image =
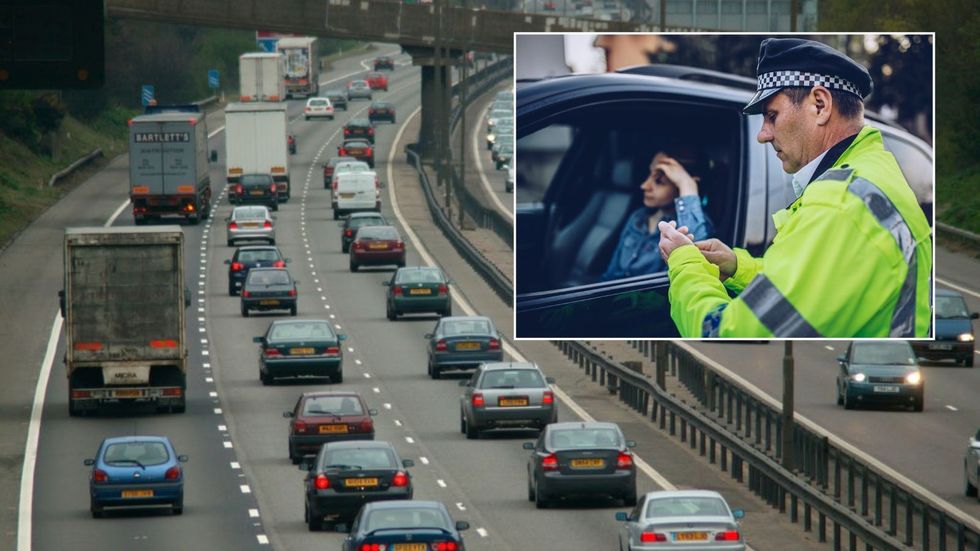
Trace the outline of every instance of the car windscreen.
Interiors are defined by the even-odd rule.
[[[357,239],[397,240],[399,237],[397,230],[389,226],[365,226],[360,228],[357,234]]]
[[[888,365],[916,365],[916,360],[907,342],[882,342],[880,343],[862,343],[859,345],[855,345],[852,351],[852,363],[857,364]]]
[[[260,220],[265,218],[267,213],[266,209],[263,207],[236,207],[233,213],[233,220]]]
[[[279,259],[279,255],[275,250],[269,249],[262,250],[252,250],[240,251],[238,255],[238,262],[260,262],[267,261],[271,262]]]
[[[389,528],[412,528],[437,527],[447,530],[451,529],[448,522],[438,510],[427,508],[409,508],[392,509],[384,508],[371,511],[363,521],[363,531],[370,531]]]
[[[437,283],[443,281],[442,273],[435,269],[414,269],[399,271],[396,276],[396,283]]]
[[[283,270],[253,270],[248,273],[247,285],[284,285],[290,283],[289,275]]]
[[[650,519],[659,517],[716,516],[729,516],[729,511],[724,502],[720,499],[708,497],[673,497],[671,498],[661,498],[653,499],[648,503],[644,518]]]
[[[317,339],[325,339],[334,338],[334,333],[328,324],[324,322],[291,322],[287,323],[275,324],[272,328],[269,335],[269,340]]]
[[[486,320],[452,320],[452,321],[443,321],[441,330],[443,334],[447,336],[480,334],[491,334],[492,331],[490,322]]]
[[[363,415],[364,412],[359,400],[353,396],[314,396],[307,399],[303,406],[303,415]]]
[[[262,174],[248,174],[243,176],[242,177],[241,182],[244,186],[257,185],[271,185],[272,179],[270,176]]]
[[[935,305],[935,314],[937,319],[964,318],[969,318],[970,315],[963,299],[957,296],[947,296],[937,295]]]
[[[621,447],[621,441],[618,432],[611,428],[571,428],[552,430],[550,436],[550,444],[552,449],[566,449],[608,447]]]
[[[502,388],[546,388],[545,382],[538,371],[533,369],[516,369],[514,370],[495,370],[489,371],[484,374],[480,383],[479,388],[487,389]]]
[[[395,455],[390,450],[383,448],[343,448],[328,451],[325,456],[323,466],[340,465],[362,469],[399,468]]]
[[[145,466],[162,464],[168,461],[170,455],[165,445],[160,442],[127,442],[108,445],[104,454],[103,462],[110,465],[121,465],[138,463]]]

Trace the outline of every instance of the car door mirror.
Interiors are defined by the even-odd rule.
[[[741,509],[736,509],[732,511],[733,517],[737,520],[744,518],[745,514],[743,510]]]
[[[636,447],[637,445],[636,441],[632,440],[626,440],[626,446],[631,449]]]
[[[382,284],[382,286],[391,286],[391,282],[389,281],[384,281],[380,284]]]
[[[229,265],[231,264],[231,260],[230,259],[226,259],[224,262],[224,264]]]
[[[311,455],[307,455],[302,457],[298,465],[298,469],[300,470],[309,472],[314,468],[315,464],[315,456]]]
[[[427,333],[425,334],[424,334],[423,338],[428,340],[433,338],[433,334],[431,333]]]
[[[348,524],[343,523],[339,523],[335,525],[336,530],[341,533],[345,533],[349,532],[350,529]],[[352,540],[351,536],[347,536],[346,540]]]
[[[370,416],[377,416],[378,412],[378,410],[374,409],[369,409],[368,412]]]
[[[621,511],[615,513],[615,519],[618,521],[623,522],[627,522],[629,519],[629,515],[625,512],[621,512]]]
[[[294,413],[291,411],[284,411],[281,415],[285,418],[290,418],[294,417]]]
[[[980,318],[980,313],[976,312],[974,312],[970,314],[970,319],[976,319]]]
[[[555,378],[553,377],[545,377],[546,383],[551,384],[555,384],[556,382]]]
[[[177,458],[178,462],[184,463],[189,461],[189,457],[186,455],[178,455]]]
[[[455,526],[456,530],[458,531],[462,531],[466,530],[470,528],[470,524],[466,521],[456,521]]]
[[[414,461],[410,459],[403,459],[402,461],[403,467],[407,468],[415,466]]]
[[[526,442],[522,444],[522,448],[526,450],[534,450],[535,444],[532,442]]]
[[[461,380],[460,382],[459,380],[458,386],[462,387],[466,387],[469,386],[469,381],[467,380]]]
[[[88,458],[83,460],[83,465],[88,466],[93,466],[95,463],[94,459]]]
[[[262,336],[256,336],[251,340],[255,343],[263,344],[265,342],[265,338]]]
[[[842,354],[837,358],[838,362],[842,363],[846,363],[846,354]]]
[[[344,341],[347,339],[347,335],[345,334],[338,334],[338,341]]]

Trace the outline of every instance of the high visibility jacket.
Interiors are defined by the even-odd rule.
[[[773,215],[777,234],[762,258],[753,258],[743,249],[736,249],[737,272],[721,284],[718,267],[708,262],[694,245],[675,248],[668,260],[670,313],[682,337],[817,337],[840,338],[871,337],[928,337],[931,326],[932,249],[931,229],[893,155],[884,149],[880,132],[866,125],[831,168],[812,181],[794,203]],[[738,295],[733,300],[726,291],[726,287]]]

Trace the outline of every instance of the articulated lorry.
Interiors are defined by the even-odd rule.
[[[185,339],[185,309],[191,300],[184,285],[183,234],[180,227],[170,225],[150,228],[116,227],[66,228],[64,243],[65,282],[60,295],[61,310],[65,321],[69,414],[75,416],[119,404],[142,404],[155,407],[159,411],[184,412],[186,404],[187,353]]]
[[[279,53],[258,52],[244,54],[239,57],[240,102],[253,102],[257,101],[272,102],[285,101],[285,56]]]
[[[209,216],[211,195],[208,161],[206,120],[204,113],[169,111],[135,116],[129,123],[130,134],[129,143],[130,195],[135,223],[140,226],[148,220],[169,216],[180,216],[195,224]]]
[[[236,190],[244,174],[270,174],[276,183],[279,203],[287,201],[291,194],[289,175],[289,157],[287,141],[287,105],[283,103],[250,102],[229,104],[225,110],[226,174],[230,201],[235,202],[239,194]]]
[[[318,40],[314,37],[288,37],[277,40],[277,51],[285,56],[285,77],[284,81],[287,97],[298,96],[308,97],[318,95],[319,89],[319,65]]]

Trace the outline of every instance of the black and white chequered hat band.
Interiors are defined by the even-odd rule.
[[[788,87],[810,87],[818,85],[833,89],[843,90],[861,96],[856,86],[850,82],[839,77],[799,71],[775,71],[759,75],[757,89],[760,91],[768,89]]]

